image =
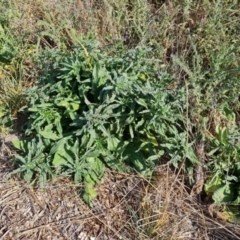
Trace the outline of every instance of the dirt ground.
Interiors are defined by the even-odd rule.
[[[10,172],[13,170],[11,158],[12,149],[10,141],[17,136],[12,135],[1,139],[0,148],[0,240],[30,240],[56,240],[74,239],[89,240],[115,240],[122,239],[126,240],[175,239],[215,239],[221,240],[240,239],[240,225],[225,222],[212,204],[201,204],[184,184],[185,178],[183,174],[179,174],[170,169],[168,165],[160,166],[156,171],[154,180],[150,182],[142,177],[118,173],[108,170],[101,185],[97,187],[98,196],[91,209],[83,202],[79,196],[80,185],[76,186],[68,179],[60,177],[48,183],[45,190],[41,190],[37,185],[33,187],[16,176],[10,176]]]

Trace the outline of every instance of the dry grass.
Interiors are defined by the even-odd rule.
[[[47,47],[69,47],[76,43],[79,39],[79,35],[93,34],[103,46],[110,44],[123,39],[126,34],[130,37],[127,43],[131,47],[138,44],[150,44],[156,52],[157,57],[168,64],[170,60],[170,54],[184,53],[187,48],[187,34],[189,29],[202,28],[207,21],[208,11],[197,4],[192,4],[195,10],[191,12],[186,11],[182,8],[184,0],[177,4],[170,1],[161,1],[157,3],[154,1],[142,1],[136,0],[133,5],[128,0],[114,1],[99,1],[93,0],[89,1],[71,0],[66,5],[64,1],[37,0],[39,1],[26,0],[13,1],[15,11],[18,13],[19,17],[10,22],[10,29],[16,29],[16,35],[26,36],[24,40],[27,45],[32,45]]]
[[[58,178],[53,182],[47,184],[45,192],[41,190],[38,186],[32,187],[18,178],[7,177],[12,168],[8,157],[11,152],[11,148],[8,141],[17,136],[9,136],[1,140],[1,159],[0,206],[0,240],[37,239],[74,239],[91,240],[96,239],[101,240],[134,239],[138,240],[179,239],[240,239],[240,228],[236,225],[227,223],[220,219],[221,215],[215,210],[211,204],[200,204],[185,185],[185,175],[179,174],[171,170],[167,165],[161,166],[157,169],[153,180],[149,181],[140,177],[108,171],[102,184],[97,187],[98,197],[90,210],[79,197],[79,186],[74,185],[69,179]]]
[[[140,226],[152,238],[142,238],[145,239],[221,239],[240,239],[240,228],[233,224],[229,224],[224,221],[221,218],[220,212],[217,211],[211,203],[204,203],[198,200],[197,195],[186,186],[186,175],[173,171],[167,166],[160,166],[156,172],[153,185],[149,188],[147,186],[142,202],[141,215],[143,215],[140,221]]]

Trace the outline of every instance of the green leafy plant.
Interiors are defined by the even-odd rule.
[[[41,140],[42,147],[40,151],[50,159],[50,165],[53,171],[68,176],[73,176],[75,182],[84,181],[83,199],[89,204],[96,196],[93,186],[99,183],[104,174],[104,165],[119,171],[130,171],[135,168],[140,174],[149,176],[163,154],[168,154],[175,166],[182,160],[186,149],[185,136],[182,126],[182,119],[179,111],[182,105],[176,96],[182,96],[184,91],[174,92],[165,90],[166,81],[170,81],[171,77],[165,73],[158,77],[156,66],[153,59],[146,58],[148,49],[141,47],[131,50],[122,55],[109,57],[106,53],[100,51],[95,47],[95,43],[88,40],[79,43],[72,52],[66,53],[56,50],[45,53],[42,60],[44,73],[39,83],[39,87],[30,88],[27,92],[29,119],[26,133],[36,144]],[[188,155],[188,159],[194,163],[197,158],[193,155]],[[23,166],[22,173],[27,169]],[[23,160],[24,157],[15,156]],[[33,144],[28,146],[33,149]],[[31,155],[27,157],[30,161]],[[22,161],[23,165],[27,164]]]
[[[239,134],[236,128],[233,129],[235,130],[230,132],[226,127],[222,127],[219,125],[217,125],[216,130],[216,138],[212,138],[212,143],[214,147],[212,151],[208,155],[213,159],[208,164],[209,167],[214,173],[205,185],[205,191],[209,194],[213,194],[212,198],[216,204],[228,202],[234,202],[235,204],[239,204],[239,156],[240,149],[239,148]]]
[[[18,149],[25,153],[23,156],[19,155],[20,154],[15,154],[15,158],[17,159],[16,163],[18,167],[12,174],[21,173],[26,181],[34,183],[35,181],[39,179],[40,187],[44,188],[45,185],[48,178],[55,176],[51,168],[50,159],[43,151],[44,150],[44,146],[43,142],[41,138],[36,138],[31,141],[24,140],[24,141],[15,140],[13,141],[13,145]],[[36,175],[37,173],[37,177],[36,179]]]

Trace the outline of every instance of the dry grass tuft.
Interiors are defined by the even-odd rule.
[[[190,194],[190,189],[185,184],[186,180],[186,176],[177,173],[171,170],[166,164],[165,166],[160,166],[156,173],[154,180],[151,186],[147,183],[142,199],[141,209],[139,210],[141,218],[138,223],[139,232],[146,233],[149,238],[140,238],[143,239],[203,239],[240,239],[240,227],[233,224],[227,223],[221,219],[218,211],[210,204],[206,204],[200,203],[194,194]]]

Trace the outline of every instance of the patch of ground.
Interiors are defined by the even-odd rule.
[[[184,184],[185,176],[170,169],[168,165],[160,166],[157,170],[153,181],[149,181],[140,177],[126,174],[122,174],[108,170],[102,184],[97,186],[98,196],[91,209],[83,202],[79,196],[80,185],[76,186],[68,179],[59,177],[52,182],[47,184],[46,189],[42,190],[37,186],[33,188],[16,176],[9,177],[12,168],[10,155],[12,151],[9,142],[14,136],[1,139],[0,157],[0,240],[30,240],[56,240],[74,239],[87,240],[115,240],[122,239],[131,240],[186,239],[221,240],[240,239],[240,227],[235,224],[227,223],[220,219],[211,206],[200,204],[195,197],[191,196],[190,192]]]

